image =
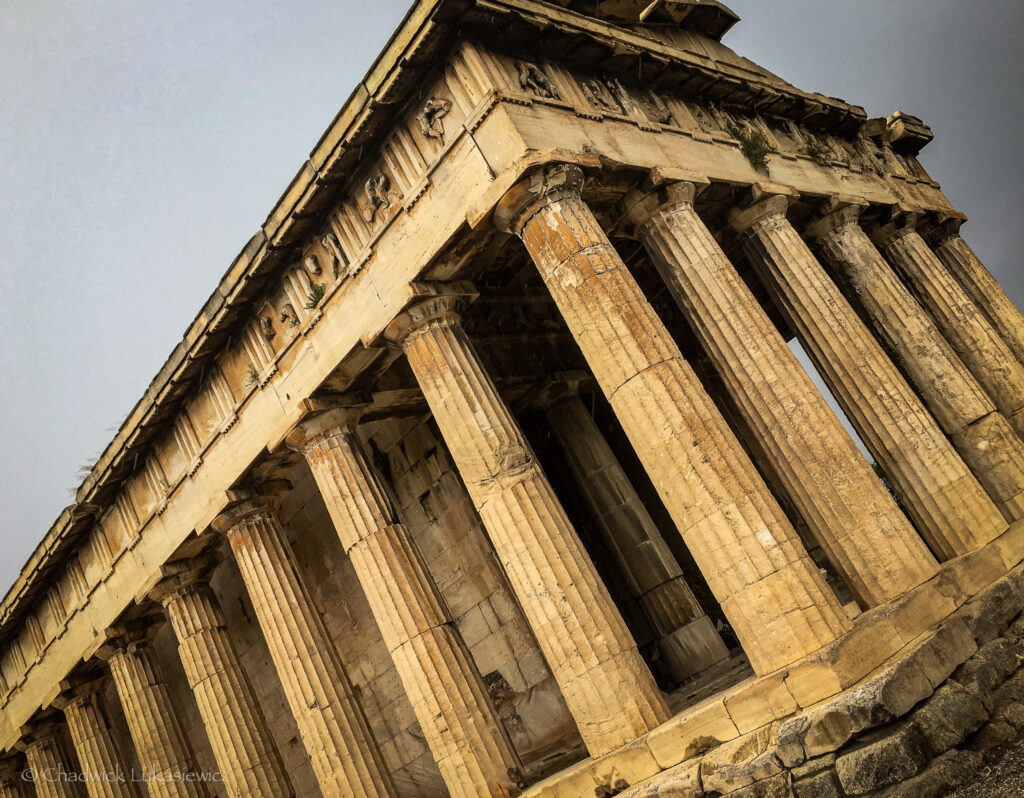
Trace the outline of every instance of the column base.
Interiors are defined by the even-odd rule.
[[[729,653],[717,630],[713,621],[706,615],[661,638],[658,642],[658,648],[672,676],[681,681],[727,658]]]

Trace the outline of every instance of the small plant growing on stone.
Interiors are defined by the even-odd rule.
[[[754,168],[760,171],[768,172],[768,156],[777,152],[761,132],[754,130],[746,130],[731,122],[727,126],[727,131],[740,145],[741,152]]]
[[[307,297],[307,301],[304,308],[311,311],[317,307],[325,296],[326,288],[326,284],[313,282]]]
[[[809,157],[818,164],[822,166],[828,166],[833,153],[831,147],[821,138],[812,134],[807,137],[806,144],[806,150]]]
[[[250,364],[245,374],[244,383],[246,389],[257,387],[260,379],[258,371],[254,365]]]

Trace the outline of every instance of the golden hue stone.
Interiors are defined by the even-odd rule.
[[[577,167],[557,166],[535,172],[506,194],[494,217],[499,227],[519,234],[609,401],[757,672],[772,671],[835,639],[849,627],[847,619],[776,502],[581,197],[582,174]]]
[[[217,518],[213,526],[226,534],[246,587],[310,759],[318,784],[325,798],[387,796],[395,794],[390,778],[355,697],[349,679],[296,568],[290,547],[274,512],[253,498],[244,498]]]
[[[74,695],[60,700],[75,751],[83,772],[87,777],[85,785],[90,798],[137,798],[140,794],[128,761],[120,751],[104,707],[100,690],[106,681],[97,681],[76,690]]]
[[[841,577],[864,607],[875,606],[925,581],[938,567],[926,546],[888,493],[698,215],[692,205],[698,187],[685,181],[663,188],[667,201],[656,194],[630,196],[630,217],[644,246],[722,377],[730,393],[800,513]]]
[[[509,796],[517,794],[523,779],[519,762],[482,683],[465,650],[408,533],[397,516],[387,489],[363,450],[355,430],[358,410],[327,413],[297,428],[296,443],[305,456],[325,500],[341,542],[348,553],[435,760],[452,796]]]
[[[668,718],[667,706],[624,623],[518,425],[483,368],[458,319],[455,297],[441,296],[416,303],[390,326],[387,335],[402,347],[541,648],[591,755],[597,756],[635,739]]]

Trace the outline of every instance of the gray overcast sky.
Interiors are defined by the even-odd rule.
[[[12,582],[25,559],[72,496],[79,467],[100,452],[178,340],[234,256],[253,233],[407,9],[406,0],[238,0],[158,2],[154,0],[0,0],[0,238],[4,243],[0,313],[4,332],[0,368],[0,593]],[[1020,305],[1024,300],[1024,284],[1017,260],[1024,244],[1018,199],[1021,174],[1023,4],[1015,0],[726,0],[743,18],[725,42],[798,86],[862,104],[872,116],[900,109],[921,116],[938,134],[922,160],[955,204],[973,218],[964,234]]]

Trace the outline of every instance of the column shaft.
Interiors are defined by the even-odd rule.
[[[673,198],[649,212],[638,203],[632,216],[640,222],[639,232],[646,249],[718,371],[776,473],[826,555],[863,606],[874,606],[902,594],[937,572],[936,560],[890,495],[697,214],[692,203],[695,185],[677,184],[668,188]],[[645,199],[658,202],[651,194]]]
[[[624,623],[518,425],[481,364],[446,297],[416,305],[396,321],[391,333],[400,342],[520,603],[591,755],[598,756],[637,738],[669,718],[668,708]]]
[[[623,427],[758,673],[776,670],[829,642],[848,630],[849,622],[772,495],[580,196],[582,176],[576,168],[556,167],[530,177],[507,194],[496,220],[499,226],[519,234]]]
[[[734,224],[749,230],[743,244],[789,322],[845,412],[879,464],[892,481],[922,535],[939,556],[961,547],[964,530],[989,527],[1002,520],[993,504],[899,372],[785,217],[787,199],[775,196],[744,213]]]
[[[178,640],[180,657],[190,686],[194,692],[213,752],[224,779],[224,785],[233,798],[289,798],[293,793],[254,692],[227,633],[224,616],[209,586],[202,582],[192,582],[174,589],[162,600]]]
[[[205,798],[210,794],[203,784],[176,780],[178,774],[198,772],[197,762],[191,747],[180,726],[167,688],[149,643],[141,640],[116,649],[106,658],[120,700],[150,798]]]
[[[554,401],[545,411],[549,424],[565,454],[576,482],[605,542],[613,553],[628,582],[631,592],[638,601],[659,637],[659,648],[675,678],[683,679],[727,657],[728,651],[714,625],[701,608],[687,583],[680,568],[635,489],[582,401],[575,395]]]
[[[86,798],[86,793],[80,782],[75,780],[78,774],[69,756],[61,732],[54,726],[42,733],[24,748],[29,770],[33,771],[35,792],[38,798]]]
[[[1024,518],[1024,444],[936,327],[934,322],[909,292],[858,224],[859,207],[850,206],[833,211],[811,227],[810,232],[821,244],[828,262],[846,280],[880,337],[939,424],[1007,520]],[[945,557],[966,553],[998,535],[1001,524],[992,523],[980,528],[965,529]]]
[[[107,718],[100,693],[94,690],[70,699],[63,708],[73,745],[77,754],[82,770],[87,775],[86,787],[90,798],[138,798],[139,792],[136,784],[133,780],[130,765],[121,753]]]
[[[390,796],[395,794],[390,778],[342,664],[294,564],[294,557],[274,512],[256,503],[246,502],[217,519],[215,526],[225,531],[308,754],[320,789],[325,798],[337,796]]]
[[[886,256],[911,286],[918,298],[961,359],[1019,433],[1024,435],[1024,364],[1020,363],[979,308],[945,268],[918,233],[909,226],[896,232],[880,231],[878,238]]]
[[[385,485],[361,447],[354,426],[331,426],[306,440],[302,448],[372,610],[428,744],[452,796],[512,796],[522,784],[521,767],[492,704],[404,525],[400,521]]]
[[[990,321],[1020,363],[1024,363],[1024,317],[997,281],[980,260],[969,245],[959,235],[954,233],[939,239],[934,250],[943,264]]]

